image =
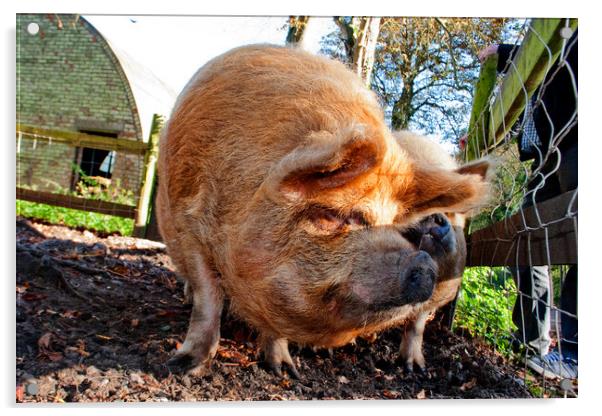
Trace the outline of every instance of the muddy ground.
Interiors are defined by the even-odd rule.
[[[485,398],[521,398],[532,397],[520,368],[505,360],[486,345],[451,332],[434,321],[427,326],[425,338],[426,373],[405,373],[396,359],[401,333],[399,329],[380,334],[375,341],[362,340],[331,352],[292,345],[291,352],[303,377],[299,380],[277,377],[264,368],[255,344],[256,334],[241,322],[230,316],[224,316],[221,343],[210,374],[198,378],[171,374],[164,364],[182,342],[186,332],[190,307],[183,304],[183,286],[176,278],[173,267],[162,245],[150,241],[118,236],[98,236],[88,231],[80,231],[61,226],[41,224],[17,217],[16,401],[21,402],[179,401],[254,400]]]

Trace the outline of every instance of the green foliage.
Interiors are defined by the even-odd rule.
[[[136,198],[133,191],[121,187],[120,179],[113,179],[110,185],[106,186],[99,181],[105,178],[89,177],[82,177],[82,178],[76,187],[76,191],[66,193],[72,195],[89,199],[98,200],[129,205],[136,205]]]
[[[479,337],[491,344],[499,351],[504,354],[509,355],[511,351],[510,345],[511,334],[516,328],[512,321],[512,310],[516,297],[516,288],[511,276],[507,269],[503,268],[475,267],[466,269],[464,273],[461,291],[457,305],[454,325],[465,329],[473,336]]]
[[[26,201],[16,200],[16,214],[24,217],[43,220],[55,224],[60,224],[72,227],[81,227],[92,230],[109,233],[118,233],[124,235],[131,235],[134,227],[134,220],[120,217],[56,206]],[[136,197],[133,191],[122,188],[119,179],[110,180],[100,177],[87,176],[78,165],[73,164],[73,169],[79,174],[80,180],[73,191],[59,187],[56,193],[94,200],[99,200],[130,205],[136,205]]]
[[[492,179],[492,193],[489,205],[481,210],[479,214],[471,218],[469,232],[471,233],[509,217],[519,211],[523,198],[523,193],[528,177],[529,170],[528,166],[530,162],[521,162],[518,156],[516,143],[513,141],[497,151],[495,158],[495,175]]]
[[[131,235],[133,231],[134,225],[133,219],[124,218],[91,212],[89,212],[26,201],[16,200],[16,213],[23,217],[43,220],[55,224],[60,224],[72,227],[81,227],[92,230],[109,233],[118,233],[124,235]]]
[[[499,18],[444,18],[397,17],[383,19],[379,40],[376,50],[374,74],[372,88],[385,104],[393,129],[409,129],[429,134],[436,134],[451,142],[461,137],[471,109],[473,84],[477,81],[479,64],[476,53],[487,45],[500,42],[504,31],[511,21]]]

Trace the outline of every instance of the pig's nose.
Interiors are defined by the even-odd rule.
[[[433,219],[435,225],[429,229],[428,233],[432,236],[439,241],[442,241],[446,235],[450,232],[451,226],[449,222],[445,216],[440,214],[435,214]]]
[[[404,297],[411,301],[407,303],[414,303],[423,302],[429,299],[432,293],[436,276],[437,267],[432,258],[426,251],[419,251],[406,263],[406,267],[401,271],[402,289]]]

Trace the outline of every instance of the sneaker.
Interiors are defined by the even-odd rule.
[[[543,357],[537,356],[533,356],[527,359],[527,366],[539,374],[547,378],[556,379],[578,379],[578,365],[575,359],[565,357],[561,357],[557,350],[553,350]]]

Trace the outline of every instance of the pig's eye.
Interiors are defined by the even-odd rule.
[[[321,231],[328,232],[333,232],[341,230],[345,224],[345,220],[339,216],[333,211],[323,208],[318,208],[311,211],[309,218],[316,228],[317,228]]]
[[[354,212],[348,215],[343,215],[331,209],[319,207],[320,208],[314,208],[309,214],[309,218],[312,223],[319,231],[327,233],[334,233],[361,227],[365,227],[369,224],[362,213]]]
[[[368,222],[362,213],[358,212],[353,212],[346,218],[345,219],[345,224],[354,227],[364,227],[369,225]]]

